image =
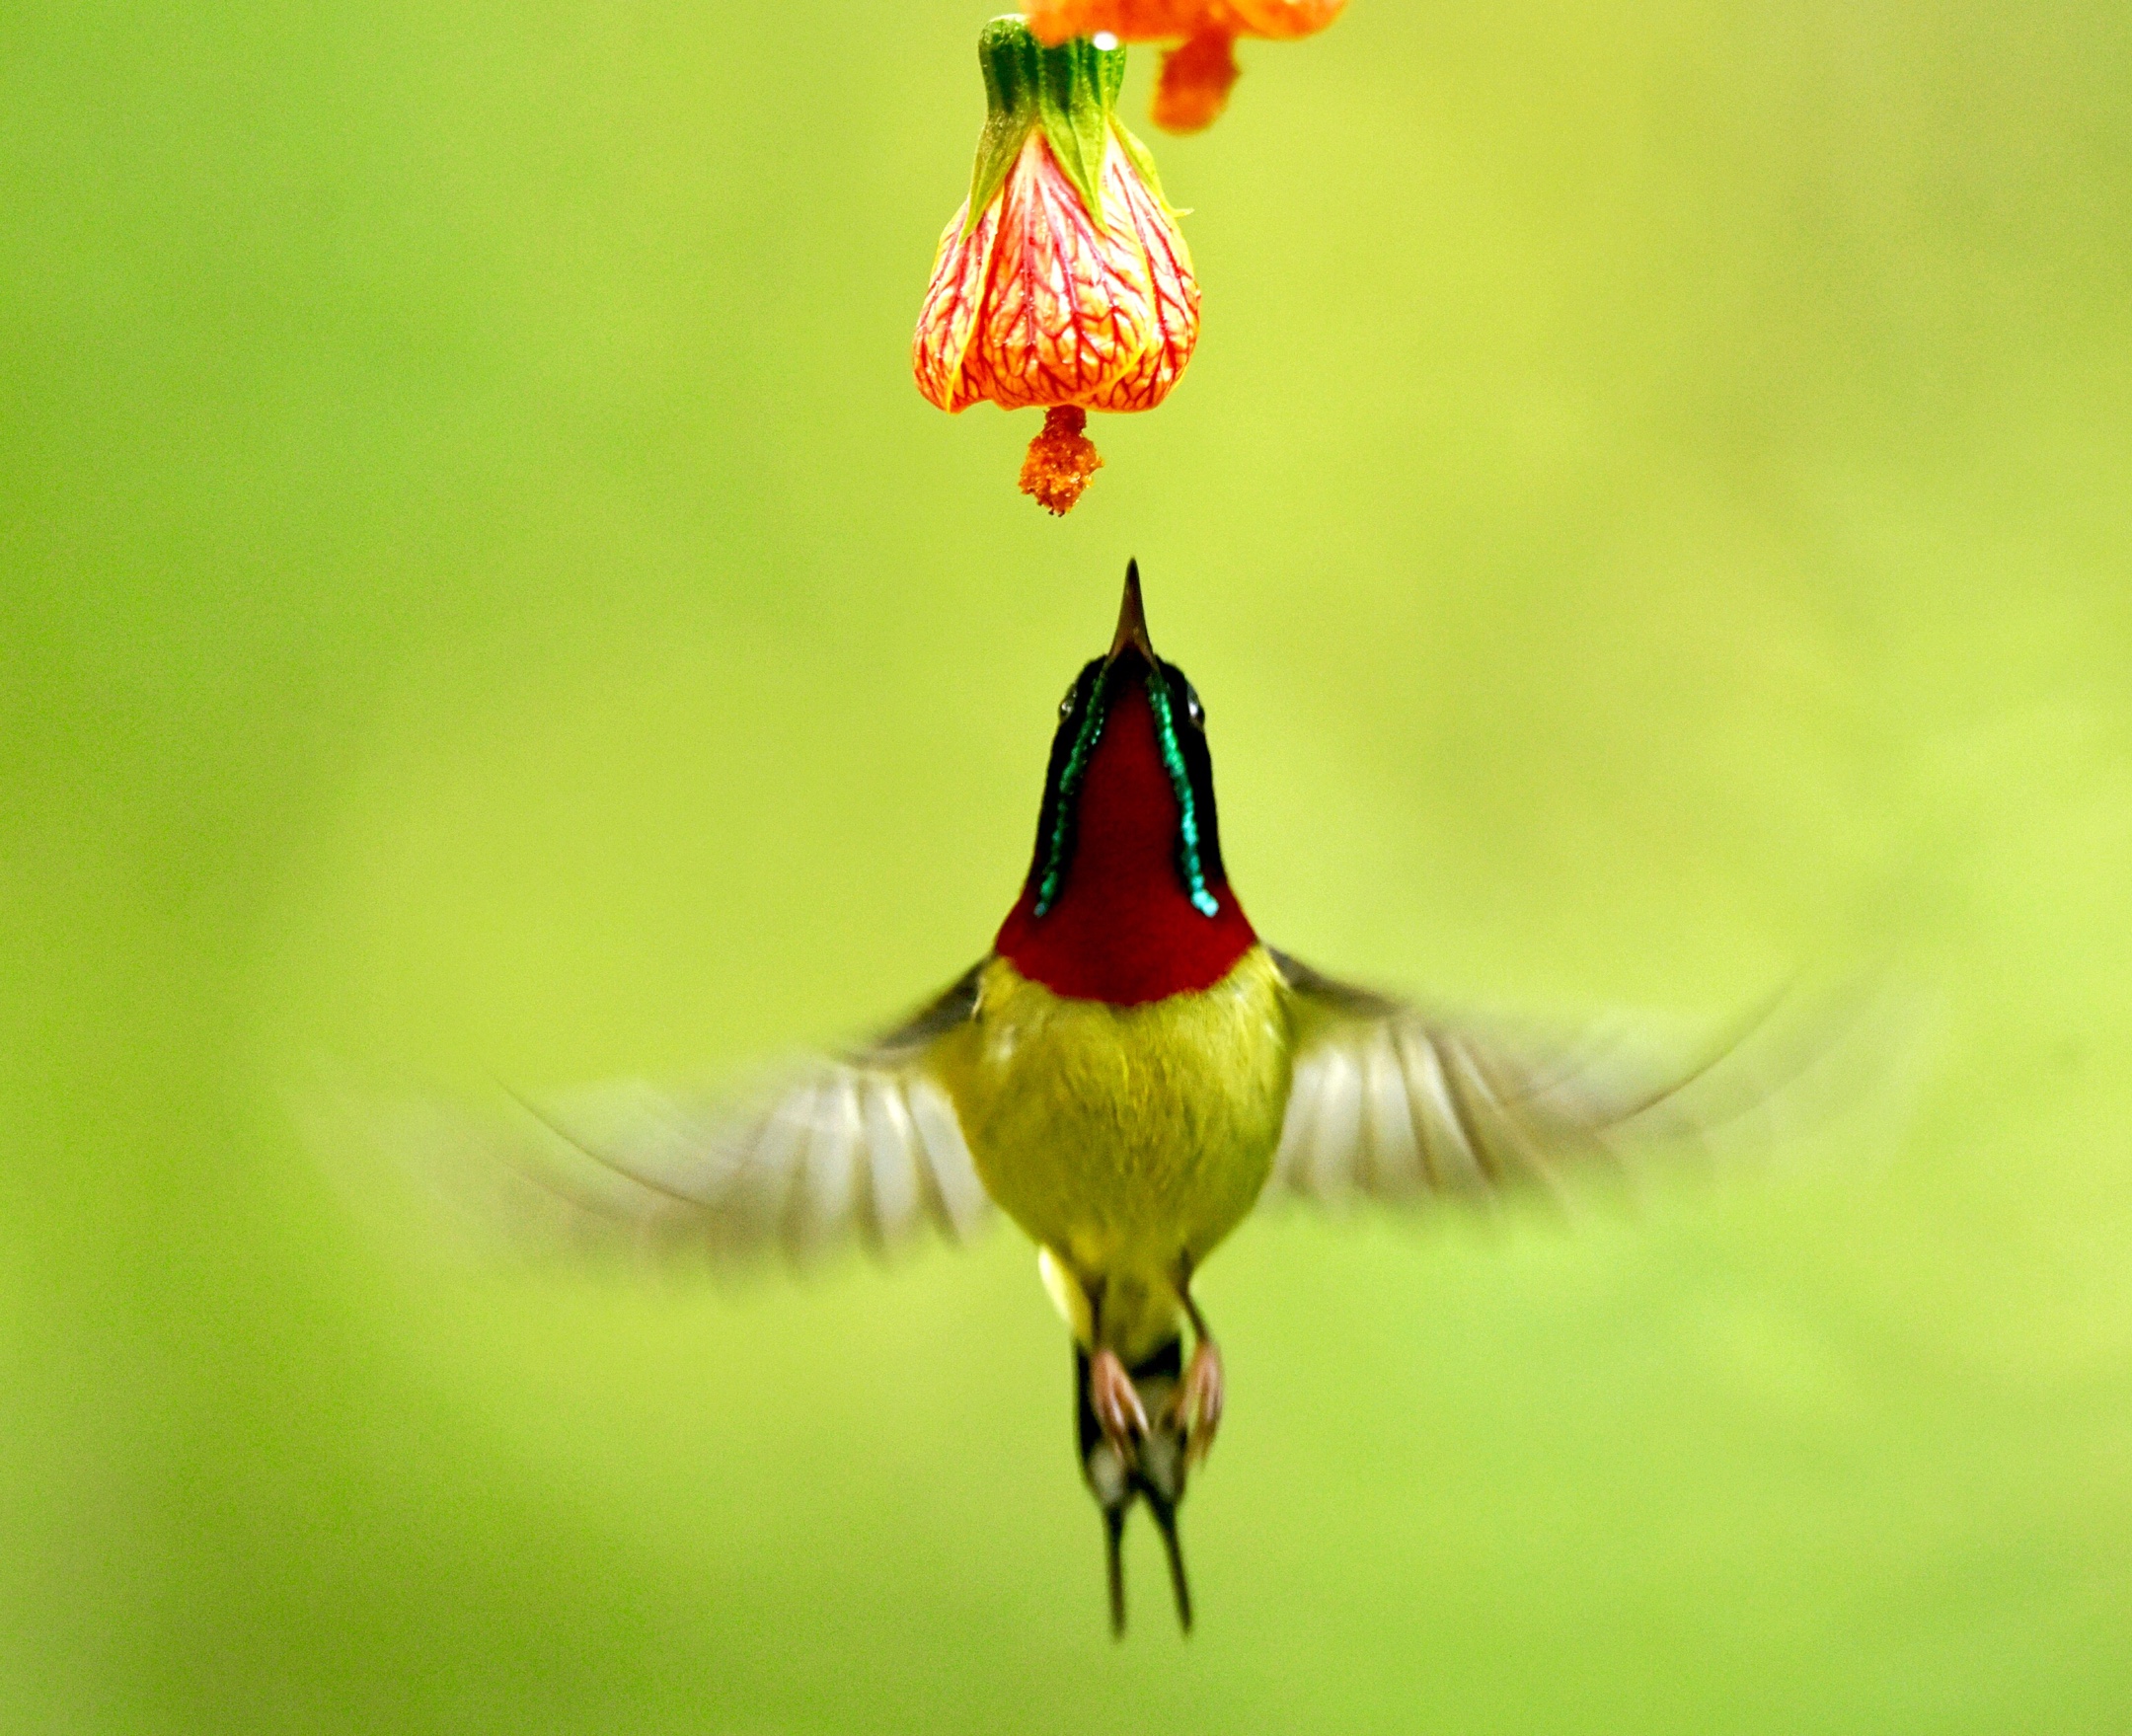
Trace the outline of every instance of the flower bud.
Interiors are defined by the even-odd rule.
[[[1165,398],[1189,358],[1197,334],[1199,294],[1186,248],[1145,150],[1116,119],[1113,107],[1123,74],[1124,50],[1080,40],[1045,48],[1017,18],[987,24],[978,43],[990,107],[967,199],[942,236],[912,347],[918,388],[938,407],[954,413],[985,400],[1007,409],[1141,411]],[[1058,514],[1068,510],[1101,461],[1079,425],[1054,415],[1032,445],[1023,488]]]

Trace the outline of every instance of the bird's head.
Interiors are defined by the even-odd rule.
[[[1156,654],[1148,632],[1137,566],[1130,563],[1110,649],[1084,665],[1060,703],[1030,868],[1021,897],[1002,929],[995,948],[1027,976],[1064,995],[1129,1005],[1213,986],[1256,940],[1227,881],[1221,852],[1204,708],[1184,672]]]

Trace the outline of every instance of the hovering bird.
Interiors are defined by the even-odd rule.
[[[1332,980],[1261,942],[1230,882],[1220,841],[1205,710],[1190,680],[1152,646],[1135,564],[1107,651],[1084,664],[1060,702],[1028,879],[985,956],[908,1021],[853,1054],[811,1062],[748,1104],[612,1084],[527,1109],[504,1166],[577,1228],[620,1226],[631,1241],[732,1260],[775,1247],[800,1258],[847,1240],[888,1247],[930,1221],[957,1240],[977,1229],[994,1203],[1035,1242],[1041,1278],[1072,1331],[1077,1452],[1103,1519],[1111,1628],[1125,1625],[1121,1540],[1129,1510],[1144,1502],[1161,1533],[1180,1622],[1188,1631],[1192,1607],[1176,1526],[1187,1479],[1213,1443],[1226,1403],[1221,1354],[1192,1289],[1204,1262],[1263,1196],[1488,1197],[1517,1183],[1552,1189],[1561,1166],[1644,1136],[1700,1071],[1590,1065],[1427,1016],[1402,1001]]]

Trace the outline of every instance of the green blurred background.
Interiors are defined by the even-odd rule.
[[[22,1731],[2120,1731],[2132,1724],[2132,13],[2107,3],[1654,0],[1436,8],[1371,0],[1308,44],[1253,47],[1232,113],[1207,136],[1155,142],[1207,295],[1199,357],[1160,414],[1097,423],[1109,464],[1071,520],[1049,521],[1012,488],[1032,415],[938,415],[908,380],[908,330],[981,118],[972,9],[593,0],[297,6],[28,6],[0,21],[0,1721]],[[1057,693],[1105,637],[1125,557],[1142,561],[1156,637],[1207,697],[1235,876],[1262,930],[1325,967],[1503,1008],[1734,1010],[1794,968],[1871,955],[1932,999],[1936,1035],[1909,1130],[1559,1232],[1279,1221],[1246,1227],[1202,1286],[1231,1355],[1232,1422],[1185,1514],[1204,1622],[1180,1646],[1141,1533],[1129,1643],[1104,1635],[1098,1524],[1073,1470],[1064,1340],[1011,1230],[972,1255],[721,1289],[497,1273],[432,1258],[350,1214],[290,1127],[285,1092],[316,1053],[398,1076],[548,1083],[714,1070],[892,1016],[980,951],[1020,879]]]

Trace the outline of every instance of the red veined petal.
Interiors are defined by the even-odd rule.
[[[1104,184],[1106,212],[1115,212],[1112,225],[1126,229],[1138,243],[1145,265],[1148,299],[1140,352],[1134,365],[1118,375],[1102,394],[1085,401],[1094,409],[1116,412],[1151,410],[1166,397],[1190,358],[1198,334],[1200,295],[1183,237],[1121,151],[1113,150],[1106,161]]]
[[[971,385],[965,363],[978,325],[987,278],[1000,223],[1001,201],[996,198],[966,235],[967,199],[943,233],[913,340],[913,369],[920,390],[936,407],[954,413],[982,400],[987,394]]]
[[[1006,183],[999,229],[977,330],[965,366],[974,388],[1005,409],[1093,403],[1140,363],[1155,317],[1146,255],[1134,233],[1129,209],[1113,209],[1110,166],[1120,155],[1114,147],[1106,154],[1104,185],[1106,227],[1100,231],[1039,131],[1031,133]]]

